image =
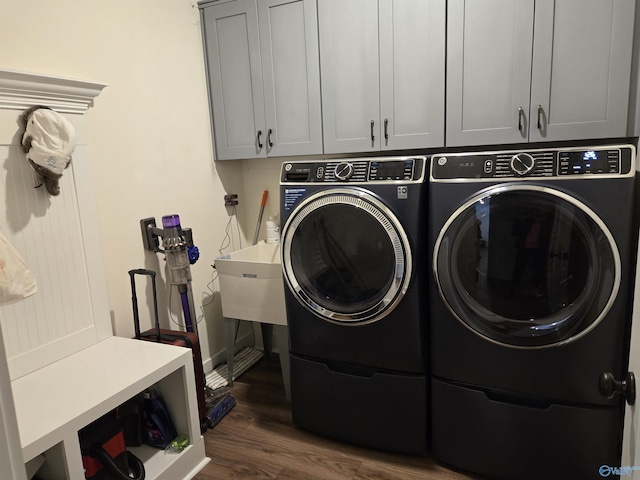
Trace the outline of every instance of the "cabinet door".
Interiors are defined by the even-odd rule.
[[[446,11],[445,0],[379,0],[380,120],[382,124],[381,150],[390,150],[410,148],[440,147],[444,145],[444,97],[445,33]]]
[[[447,94],[446,145],[469,145],[499,143],[515,143],[527,140],[533,34],[534,0],[448,0]]]
[[[586,139],[622,136],[626,135],[635,4],[634,0],[536,0],[535,34],[532,77],[530,141]]]
[[[314,0],[258,0],[258,12],[266,121],[266,144],[267,154],[271,156],[313,154],[322,154],[322,131],[319,60],[316,7]]]
[[[264,109],[257,14],[255,0],[236,0],[232,2],[208,6],[203,9],[203,35],[207,65],[210,101],[212,112],[216,160],[262,157],[266,156],[265,142]]]
[[[379,150],[380,146],[378,46],[378,14],[377,3],[369,0],[318,0],[320,57],[322,76],[322,97],[324,148],[325,153],[340,153]]]

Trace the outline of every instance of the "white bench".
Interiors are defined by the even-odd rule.
[[[145,464],[146,478],[161,480],[190,479],[210,460],[205,456],[204,441],[200,432],[191,351],[185,348],[113,336],[11,382],[24,461],[27,462],[42,454],[47,458],[41,472],[44,479],[84,479],[78,436],[78,430],[147,388],[155,385],[160,391],[168,405],[178,432],[189,437],[191,445],[180,454],[168,454],[163,451],[144,446],[131,449]]]

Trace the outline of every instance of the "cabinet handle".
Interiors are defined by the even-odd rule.
[[[542,130],[542,120],[543,110],[541,105],[538,105],[537,110],[537,128],[540,130]]]
[[[267,138],[267,142],[270,148],[274,147],[273,146],[273,144],[271,140],[272,130],[270,127],[268,130]]]
[[[388,134],[388,120],[386,117],[384,120],[384,133],[385,141],[388,142],[389,135]]]
[[[262,149],[263,147],[263,143],[262,145],[261,138],[262,132],[263,131],[259,130],[257,132],[257,140],[259,149]]]
[[[523,132],[523,123],[524,111],[522,107],[518,107],[518,127],[519,131]]]
[[[371,140],[373,142],[375,141],[374,130],[374,120],[371,120],[370,124],[370,128]]]

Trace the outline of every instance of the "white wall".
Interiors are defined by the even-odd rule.
[[[240,197],[238,212],[243,244],[252,239],[262,190],[271,190],[266,215],[277,213],[277,183],[279,163],[267,169],[268,177],[259,172],[261,167],[244,167],[242,162],[214,162],[198,10],[195,0],[0,0],[0,68],[76,78],[108,84],[87,114],[89,156],[92,162],[112,321],[116,335],[131,336],[133,332],[128,269],[144,267],[163,272],[158,284],[162,325],[169,328],[163,256],[143,251],[139,223],[142,218],[155,217],[160,226],[162,215],[178,213],[184,227],[191,227],[202,257],[192,268],[195,305],[199,315],[204,304],[204,319],[199,325],[204,358],[217,357],[225,346],[217,281],[210,285],[214,273],[211,266],[223,243],[230,212],[223,205],[224,193],[238,193]],[[143,329],[150,326],[150,299],[145,297],[145,286],[140,282],[138,290]],[[175,318],[181,315],[179,297],[174,287],[171,309]],[[240,247],[234,219],[233,243],[223,251],[227,253]],[[246,191],[243,186],[243,171],[252,179]],[[213,302],[209,288],[216,292]]]
[[[259,213],[262,194],[264,190],[268,190],[268,194],[260,230],[259,235],[259,239],[266,239],[266,221],[270,215],[276,218],[279,214],[280,205],[279,184],[280,172],[283,158],[279,158],[273,159],[269,158],[267,159],[260,159],[246,160],[242,161],[243,167],[242,175],[245,201],[244,212],[246,219],[247,236],[251,243],[254,237]],[[294,157],[288,160],[295,160]]]

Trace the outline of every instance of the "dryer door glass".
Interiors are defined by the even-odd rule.
[[[283,229],[282,235],[284,275],[289,286],[302,304],[324,318],[338,322],[370,322],[381,318],[391,311],[405,292],[411,275],[411,257],[407,238],[395,217],[386,206],[372,196],[363,192],[354,193],[353,189],[331,189],[311,197],[292,214]]]
[[[594,328],[608,311],[617,293],[620,281],[620,261],[618,251],[612,236],[602,221],[588,207],[564,193],[545,187],[512,184],[485,191],[462,206],[448,221],[437,240],[434,255],[436,277],[441,296],[458,319],[474,331],[492,341],[515,347],[543,347],[572,341]]]

